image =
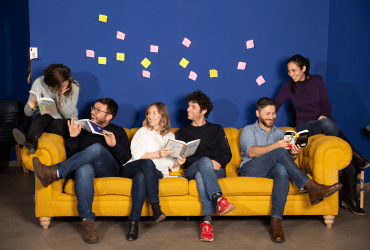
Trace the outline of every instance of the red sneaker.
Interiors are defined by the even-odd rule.
[[[201,241],[213,241],[214,239],[214,238],[213,234],[214,230],[211,224],[209,224],[206,222],[202,222],[200,225],[200,226],[202,229],[201,235],[200,238]]]
[[[236,208],[234,204],[229,202],[228,202],[226,198],[222,197],[218,202],[217,207],[217,209],[220,215],[223,215],[229,212],[230,212]]]

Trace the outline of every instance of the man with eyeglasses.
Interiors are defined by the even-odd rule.
[[[58,180],[63,179],[69,174],[74,172],[75,178],[75,184],[74,186],[78,203],[77,209],[82,220],[84,232],[84,240],[88,243],[93,243],[97,242],[99,238],[94,223],[95,219],[95,215],[92,211],[92,205],[94,197],[94,187],[93,182],[94,178],[109,177],[119,177],[119,168],[131,158],[130,144],[125,130],[121,127],[111,123],[118,111],[118,105],[112,98],[100,98],[91,108],[91,120],[104,128],[103,132],[106,136],[94,134],[81,129],[81,124],[75,124],[77,118],[73,117],[68,123],[70,136],[66,141],[66,146],[67,160],[59,163],[54,166],[46,166],[41,163],[37,157],[33,157],[33,164],[35,172],[41,183],[45,187]]]

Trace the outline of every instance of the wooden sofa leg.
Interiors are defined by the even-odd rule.
[[[39,218],[40,222],[40,226],[41,225],[43,229],[48,229],[49,224],[50,226],[51,217],[41,217]]]
[[[335,216],[333,215],[324,215],[323,218],[324,216],[324,221],[327,227],[327,228],[331,228],[334,222]]]

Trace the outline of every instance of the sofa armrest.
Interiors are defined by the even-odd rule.
[[[302,149],[298,156],[298,164],[303,171],[313,177],[318,182],[326,185],[330,185],[338,182],[338,171],[348,166],[352,159],[352,150],[349,144],[340,138],[332,136],[327,136],[320,134],[309,138],[308,146]]]
[[[65,143],[63,137],[55,134],[49,133],[43,133],[38,142],[38,148],[35,154],[30,154],[28,149],[25,147],[23,147],[22,152],[22,160],[24,164],[29,170],[34,171],[32,161],[33,157],[37,156],[40,160],[40,162],[46,165],[54,165],[58,163],[66,160]]]

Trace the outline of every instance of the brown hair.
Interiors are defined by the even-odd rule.
[[[257,102],[256,108],[260,113],[262,109],[266,107],[271,105],[276,107],[276,103],[271,99],[267,97],[262,97],[264,98],[260,98]]]
[[[153,103],[149,105],[145,113],[146,118],[145,119],[143,122],[143,126],[151,130],[154,129],[150,127],[147,117],[147,114],[149,110],[152,106],[156,106],[158,110],[158,112],[161,116],[160,125],[160,133],[161,135],[165,135],[171,131],[170,119],[169,116],[167,108],[165,104],[160,102],[153,102]]]

